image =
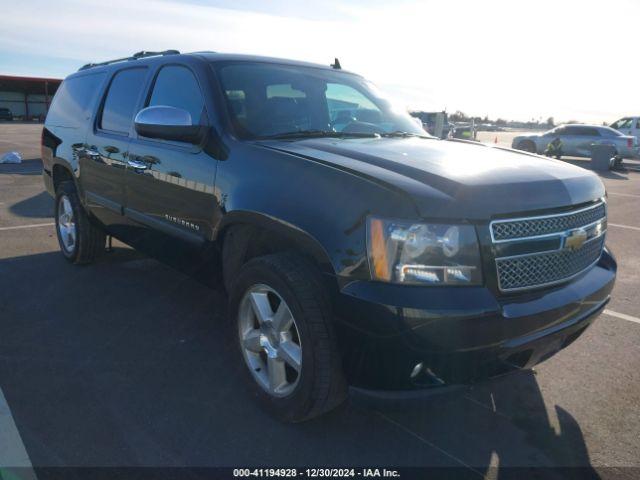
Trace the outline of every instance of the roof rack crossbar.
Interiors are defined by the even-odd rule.
[[[120,62],[131,61],[141,59],[149,57],[171,55],[176,55],[181,53],[177,50],[166,50],[164,51],[159,51],[155,52],[151,51],[142,51],[134,53],[132,56],[115,59],[97,63],[90,63],[86,64],[79,69],[79,71],[89,69],[94,67],[103,66],[111,64]]]

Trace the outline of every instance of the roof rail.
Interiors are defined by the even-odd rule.
[[[177,50],[167,50],[163,51],[154,52],[150,51],[141,51],[133,54],[132,56],[120,58],[98,63],[90,63],[86,64],[79,69],[79,71],[89,69],[94,67],[103,66],[111,64],[120,62],[131,61],[155,56],[176,55],[181,53]]]

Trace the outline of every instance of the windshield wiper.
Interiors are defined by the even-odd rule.
[[[362,138],[369,138],[381,135],[377,133],[338,132],[336,131],[318,130],[308,129],[310,130],[301,130],[279,133],[271,135],[256,137],[261,140],[270,139],[285,139],[308,138],[343,138],[347,137]]]
[[[396,137],[407,138],[411,137],[426,138],[435,138],[428,135],[423,135],[415,133],[412,133],[404,131],[395,131],[393,132],[385,133],[381,133],[379,134],[383,137]]]

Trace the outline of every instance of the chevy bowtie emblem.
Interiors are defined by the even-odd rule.
[[[564,241],[564,248],[573,251],[577,250],[582,247],[587,239],[587,233],[583,228],[580,228],[569,231],[566,235]]]

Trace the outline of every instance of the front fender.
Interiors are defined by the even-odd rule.
[[[254,222],[267,226],[298,240],[311,249],[314,255],[328,265],[334,274],[346,281],[370,278],[368,265],[366,245],[366,219],[369,214],[373,214],[398,218],[416,218],[415,207],[405,195],[347,171],[292,154],[268,149],[255,145],[238,142],[228,159],[219,164],[216,182],[216,188],[220,201],[221,216],[216,227],[217,233],[231,223]]]

